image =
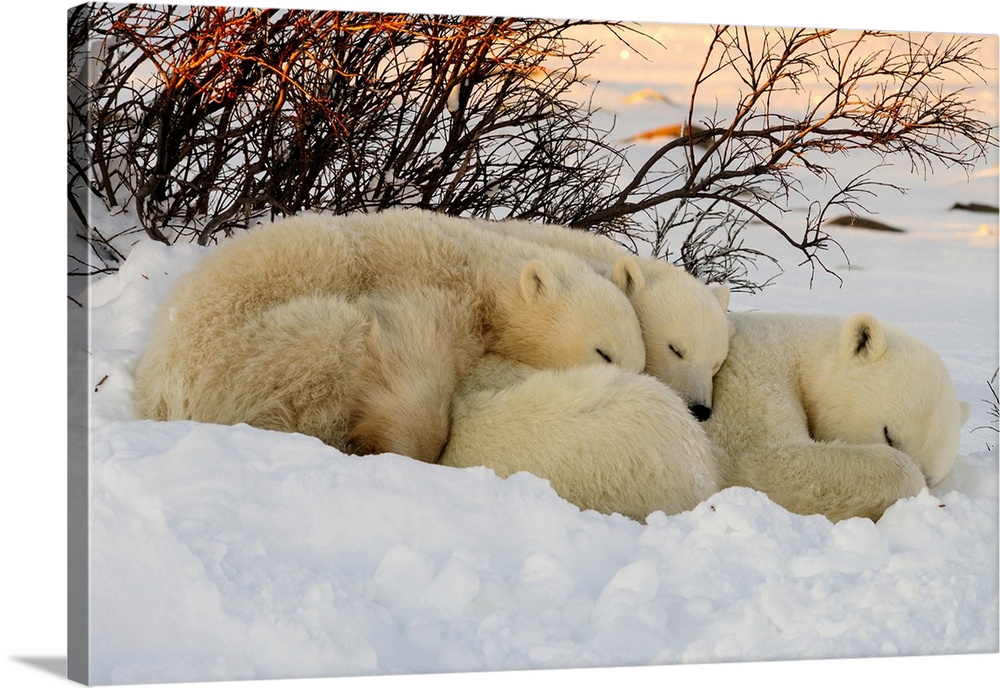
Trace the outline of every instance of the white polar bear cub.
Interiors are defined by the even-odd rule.
[[[458,388],[453,401],[451,434],[439,463],[456,467],[487,466],[503,478],[523,470],[548,480],[558,495],[581,508],[624,515],[642,522],[654,510],[672,514],[691,509],[719,489],[717,462],[710,443],[699,423],[691,416],[681,399],[660,381],[648,375],[631,373],[614,366],[592,366],[566,370],[537,370],[488,355],[478,360]]]
[[[633,255],[609,238],[563,226],[519,221],[485,222],[485,227],[499,234],[569,251],[587,261],[598,271],[619,285],[629,297],[640,322],[646,353],[645,372],[655,376],[679,394],[697,419],[704,420],[710,416],[713,402],[713,377],[726,357],[731,332],[726,313],[730,294],[727,286],[709,287],[681,268],[661,260]],[[624,270],[621,258],[632,257],[640,269],[638,274]]]
[[[958,402],[947,370],[937,353],[909,333],[862,312],[849,318],[817,314],[783,314],[752,312],[729,314],[735,327],[728,358],[715,379],[715,413],[704,425],[707,434],[727,456],[721,466],[724,485],[744,485],[764,492],[775,502],[796,513],[822,513],[833,521],[856,516],[878,519],[889,505],[943,479],[956,459],[960,428],[969,415],[968,404]]]

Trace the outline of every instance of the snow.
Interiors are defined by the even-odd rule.
[[[942,353],[960,396],[973,404],[954,470],[939,487],[892,506],[877,524],[860,518],[833,524],[822,517],[791,515],[759,493],[741,487],[724,490],[689,512],[670,517],[654,513],[645,524],[579,509],[560,499],[543,479],[522,473],[503,481],[487,469],[452,469],[396,456],[348,457],[310,437],[187,422],[161,423],[136,419],[130,405],[130,366],[141,351],[151,319],[168,288],[210,249],[139,241],[118,274],[102,278],[82,297],[90,311],[89,377],[78,402],[89,405],[91,681],[100,684],[715,663],[732,661],[995,653],[998,648],[998,441],[987,382],[997,368],[997,217],[947,211],[954,187],[946,174],[918,191],[921,202],[892,213],[893,221],[915,229],[903,234],[836,229],[852,266],[834,265],[844,281],[802,268],[772,243],[788,270],[760,295],[735,294],[732,309],[869,311],[912,330]],[[996,202],[996,166],[961,189],[982,202]]]

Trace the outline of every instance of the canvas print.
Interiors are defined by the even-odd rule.
[[[370,12],[362,6],[309,9],[90,3],[67,11],[70,389],[68,677],[89,685],[136,684],[998,653],[998,36],[857,29],[694,25],[607,20]]]

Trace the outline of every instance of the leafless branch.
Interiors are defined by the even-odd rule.
[[[946,89],[944,80],[956,78],[966,84],[982,79],[983,66],[976,56],[982,39],[968,36],[911,36],[872,31],[851,32],[797,29],[752,30],[745,27],[718,26],[692,87],[686,120],[681,133],[650,154],[621,186],[613,204],[579,220],[581,226],[597,225],[639,213],[672,218],[670,222],[657,221],[658,230],[650,243],[659,255],[668,255],[667,231],[678,235],[677,218],[708,214],[699,227],[716,226],[716,232],[701,230],[698,241],[717,244],[719,256],[743,246],[733,229],[754,221],[769,226],[803,254],[805,263],[825,269],[821,253],[833,243],[817,221],[816,209],[853,204],[870,186],[867,176],[841,184],[832,157],[864,149],[885,160],[903,157],[915,173],[928,173],[935,165],[958,166],[970,171],[997,142],[995,128],[981,119],[964,87]],[[810,198],[811,212],[804,232],[791,231],[783,217],[789,197],[801,194],[803,176],[821,177],[838,190],[825,203]],[[740,95],[730,107],[719,105],[714,84],[725,79],[740,84]],[[683,246],[691,243],[691,234],[682,234]]]

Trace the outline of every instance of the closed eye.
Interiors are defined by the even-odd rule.
[[[599,348],[595,349],[596,353],[608,363],[613,363],[612,358],[606,352]]]
[[[884,426],[883,431],[884,437],[886,441],[889,446],[895,448],[895,444],[893,439],[889,431],[887,426]]]
[[[679,359],[683,359],[684,355],[678,348],[673,345],[669,345],[669,348],[672,353],[676,355]]]

